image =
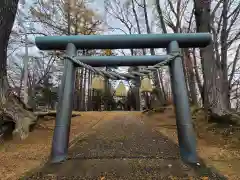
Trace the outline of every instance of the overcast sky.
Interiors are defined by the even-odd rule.
[[[104,0],[96,0],[89,6],[95,9],[103,18],[104,16]],[[25,7],[22,7],[20,4],[19,6],[21,10],[21,12],[25,13],[29,11],[30,7],[31,4],[32,5],[31,1],[32,2],[36,0],[24,0],[28,3],[25,3]],[[108,24],[111,24],[112,27],[115,27],[124,28],[124,27],[120,22],[116,20],[111,20],[109,17],[108,20]],[[37,46],[32,46],[34,47],[29,48],[29,55],[34,56],[36,56],[37,55],[39,51],[36,47]],[[110,33],[116,34],[120,34],[123,32],[119,31],[116,30],[112,32],[108,31],[104,33],[107,34],[112,34]],[[19,53],[24,54],[24,48],[20,48],[18,52],[21,52]],[[151,13],[149,13],[149,20],[151,23]],[[119,69],[126,70],[126,68],[125,68],[121,68]],[[232,57],[228,56],[231,57],[228,59],[232,59]],[[162,2],[164,1],[159,1]],[[30,36],[29,38],[31,38]],[[157,52],[159,52],[158,50]]]

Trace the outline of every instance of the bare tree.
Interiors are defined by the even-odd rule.
[[[9,85],[7,77],[7,50],[10,34],[12,29],[16,14],[18,5],[18,0],[11,0],[7,1],[1,1],[0,4],[1,9],[0,14],[2,21],[0,28],[0,35],[1,39],[0,46],[0,85],[1,83],[0,90],[0,116],[7,116],[11,118],[16,124],[15,129],[13,133],[19,135],[23,139],[27,137],[29,132],[29,127],[32,122],[36,120],[36,118],[32,112],[26,110],[26,105],[14,94]]]
[[[133,34],[139,31],[140,25],[134,26],[136,18],[134,15],[134,11],[130,5],[131,1],[109,0],[105,0],[105,12],[109,15],[116,20],[117,20],[123,25],[124,29],[120,27],[112,27],[108,25],[108,19],[106,19],[107,24],[109,28],[109,30],[116,30],[120,31],[125,34]],[[140,78],[139,78],[134,81],[135,86],[133,89],[134,93],[136,96],[136,101],[137,101],[136,105],[136,109],[139,110],[140,110],[140,94],[139,90],[140,84]],[[135,51],[134,49],[130,49],[131,55],[137,55],[139,51]],[[132,67],[128,69],[130,70],[128,71],[135,70],[139,70],[139,68],[137,67]]]
[[[159,25],[163,33],[168,33],[167,28],[171,28],[168,30],[170,30],[175,33],[179,33],[183,32],[188,33],[190,30],[190,26],[188,27],[187,28],[184,22],[184,13],[186,12],[188,5],[188,1],[182,1],[182,0],[174,2],[169,0],[167,0],[164,7],[163,6],[164,12],[162,9],[159,0],[155,0],[155,4],[157,12],[157,18],[159,19],[160,25]],[[181,51],[184,55],[184,57],[183,64],[185,77],[187,84],[188,93],[190,100],[191,104],[196,105],[198,105],[197,96],[195,76],[194,76],[192,60],[190,56],[188,48]]]
[[[211,29],[214,36],[213,35],[214,41],[214,50],[216,59],[220,66],[220,68],[222,72],[222,85],[223,95],[229,109],[231,107],[230,103],[230,99],[231,83],[229,77],[228,71],[229,51],[232,46],[240,37],[240,31],[238,27],[240,20],[240,4],[236,2],[238,1],[232,0],[222,0],[216,5],[214,10],[211,15]],[[220,14],[220,17],[215,16],[215,14]],[[234,72],[236,65],[235,67],[234,65],[233,70]],[[219,6],[222,5],[222,7]]]
[[[215,114],[217,114],[221,116],[225,114],[228,110],[227,104],[224,100],[224,98],[222,92],[222,76],[221,71],[219,67],[219,62],[214,58],[214,54],[213,50],[214,48],[212,42],[209,46],[200,49],[200,52],[202,60],[203,77],[204,81],[204,105],[205,109],[209,109],[210,110]],[[203,2],[199,0],[195,0],[194,3],[195,13],[197,32],[211,32],[210,25],[210,16],[211,18],[210,9],[211,1],[206,1],[204,4]]]

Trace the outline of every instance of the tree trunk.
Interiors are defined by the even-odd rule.
[[[79,76],[80,82],[79,81],[80,85],[80,88],[78,96],[79,97],[78,102],[79,100],[79,106],[78,110],[82,110],[82,100],[84,100],[80,97],[82,97],[83,85],[83,70],[85,69],[81,68],[80,71],[80,78]]]
[[[15,129],[13,132],[14,134],[19,136],[21,139],[25,139],[29,134],[29,127],[32,123],[36,121],[36,116],[31,112],[25,109],[26,105],[20,100],[20,98],[13,94],[9,86],[7,78],[7,49],[9,38],[13,25],[18,5],[18,0],[4,0],[0,2],[0,16],[1,20],[0,27],[0,40],[1,38],[0,45],[0,116],[2,116],[5,121],[5,117],[10,118],[15,124]]]
[[[103,92],[104,96],[103,94],[104,100],[103,104],[104,102],[104,108],[105,112],[107,110],[109,110],[110,96],[111,96],[110,93],[109,84],[109,80],[106,76],[105,78],[105,82],[104,80],[105,85],[104,94]],[[109,71],[109,69],[110,68],[106,67],[106,71]]]
[[[80,88],[79,85],[80,80],[79,82],[79,75],[80,77],[79,73],[79,69],[76,70],[76,73],[75,77],[76,75],[75,82],[74,96],[73,103],[73,108],[76,112],[78,110],[79,104],[79,97],[78,96]]]
[[[204,85],[203,90],[204,88],[204,108],[219,116],[225,115],[228,111],[229,110],[224,98],[223,93],[222,82],[223,84],[223,76],[221,71],[220,66],[215,59],[213,50],[214,48],[212,42],[209,46],[200,49],[200,55],[202,59]],[[210,32],[210,9],[211,1],[207,1],[203,4],[201,0],[196,0],[194,1],[195,11],[195,16],[196,22],[197,32]]]
[[[201,96],[202,102],[203,105],[204,103],[204,97],[203,84],[202,84],[198,69],[197,64],[196,56],[195,52],[195,48],[194,47],[193,52],[192,56],[193,54],[194,69],[196,79],[199,91]]]
[[[144,13],[145,23],[148,35],[149,34],[151,34],[151,29],[150,29],[148,17],[147,10],[146,0],[143,0],[143,5]],[[159,79],[158,72],[156,71],[154,71],[154,78],[156,79],[156,83],[158,83],[155,85],[159,87],[160,83],[159,84]],[[153,48],[151,48],[150,51],[151,55],[155,55],[155,52]]]
[[[163,33],[167,33],[167,29],[165,23],[163,13],[160,5],[160,1],[159,0],[155,0],[156,9],[158,14],[159,19],[161,26],[162,31]],[[165,102],[166,100],[167,102],[166,94],[164,88],[165,87],[162,87],[164,95]],[[161,80],[161,74],[160,76],[160,82]],[[161,84],[163,84],[162,82]]]
[[[24,75],[23,71],[21,71],[21,75],[19,88],[17,94],[19,98],[21,95],[21,91],[23,84],[23,75]]]
[[[84,68],[83,82],[83,86],[82,99],[82,110],[85,111],[86,111],[86,98],[85,100],[86,96],[85,97],[86,93],[86,80],[87,70],[88,69]]]
[[[36,109],[36,97],[35,99],[36,95],[36,83],[34,80],[31,85],[28,85],[31,87],[28,87],[28,103],[30,107],[34,110]],[[18,97],[20,97],[19,95]]]
[[[228,46],[228,34],[227,30],[228,26],[228,12],[229,0],[225,0],[223,1],[223,5],[222,14],[223,22],[220,39],[221,41],[221,63],[222,77],[222,88],[223,92],[224,100],[227,104],[229,110],[231,108],[230,99],[230,90],[228,84],[228,66],[227,62]]]
[[[141,34],[140,24],[138,18],[135,6],[134,0],[132,0],[132,8],[136,23],[137,24],[137,28],[138,34]],[[143,47],[142,51],[143,55],[146,55],[146,51]],[[140,95],[139,95],[141,98],[141,93],[139,91]],[[148,19],[145,21],[148,22]],[[145,14],[145,18],[146,20],[146,16]],[[140,97],[139,99],[141,99]]]
[[[92,77],[92,73],[89,69],[88,74],[88,111],[91,110],[92,110],[92,91],[91,87]]]
[[[0,45],[0,87],[1,103],[1,107],[6,101],[6,93],[9,87],[8,85],[7,78],[7,49],[9,38],[13,25],[15,18],[16,13],[18,4],[18,0],[10,0],[8,1],[0,1],[0,16],[1,20],[0,27],[0,40],[1,38]]]
[[[166,100],[164,88],[164,86],[160,86],[163,84],[160,79],[160,74],[159,70],[157,70],[153,72],[153,74],[155,85],[156,88],[160,90],[157,91],[158,95],[157,97],[159,97],[163,100],[163,104],[161,105],[164,105]],[[149,34],[151,33],[151,30],[149,24],[148,16],[147,11],[147,7],[146,0],[143,0],[143,7],[144,11],[145,23],[148,35]],[[153,48],[150,49],[150,54],[153,55],[155,55],[155,52]]]
[[[137,26],[138,34],[141,34],[140,25],[137,14],[135,7],[135,5],[134,0],[132,0],[132,8],[135,19]],[[146,53],[145,49],[142,49],[143,55],[146,55]]]
[[[188,70],[187,65],[189,64],[186,63],[186,59],[184,56],[182,62],[183,70],[184,78],[186,83],[187,93],[189,99],[191,99],[190,91],[189,78],[189,73],[186,71]],[[181,48],[181,53],[184,54],[184,50],[182,49]]]
[[[186,68],[185,66],[186,70],[186,74],[188,78],[189,93],[190,97],[190,101],[191,105],[193,105],[198,106],[197,93],[196,88],[195,73],[194,75],[192,60],[189,53],[188,49],[184,49],[183,51],[184,51],[185,62]]]
[[[167,95],[165,91],[163,80],[163,69],[158,69],[158,73],[160,82],[160,89],[162,89],[162,92],[164,101],[168,100],[167,99]]]

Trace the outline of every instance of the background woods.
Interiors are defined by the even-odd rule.
[[[182,0],[174,1],[166,0],[162,1],[156,0],[106,0],[101,2],[92,0],[35,0],[27,1],[9,0],[0,2],[0,84],[0,106],[1,124],[5,124],[8,118],[12,119],[16,124],[20,121],[26,122],[26,127],[37,120],[34,111],[55,109],[58,101],[57,92],[64,62],[61,56],[64,52],[40,52],[34,45],[34,37],[41,35],[54,35],[127,34],[170,33],[208,32],[212,34],[213,42],[209,46],[199,49],[182,49],[184,71],[190,104],[194,107],[204,108],[206,117],[209,115],[219,120],[223,117],[230,121],[240,122],[238,117],[239,105],[239,87],[240,81],[239,77],[240,41],[240,4],[238,0],[205,1],[199,0]],[[74,99],[73,105],[75,111],[109,110],[115,110],[119,109],[130,110],[155,109],[172,103],[170,80],[167,67],[163,67],[149,75],[154,88],[152,92],[143,92],[139,91],[141,78],[127,82],[123,81],[128,91],[127,95],[123,97],[116,97],[116,88],[119,82],[105,78],[104,91],[91,88],[95,74],[84,68],[78,68],[76,72]],[[78,51],[78,55],[97,56],[122,55],[150,55],[165,54],[167,50],[152,49],[130,50],[104,50]],[[124,67],[119,68],[101,67],[107,71],[126,72],[140,69],[145,67]],[[27,135],[28,130],[21,125],[17,125],[19,130]]]

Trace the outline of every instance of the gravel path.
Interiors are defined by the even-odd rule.
[[[153,125],[143,121],[140,115],[128,112],[116,113],[112,112],[111,118],[105,118],[102,120],[91,129],[85,137],[80,138],[70,150],[68,160],[61,164],[48,164],[38,171],[23,179],[56,179],[56,177],[59,179],[99,179],[103,180],[108,179],[167,179],[189,177],[196,177],[196,179],[200,179],[199,174],[192,168],[182,162],[179,157],[178,146],[164,136],[153,130]]]

